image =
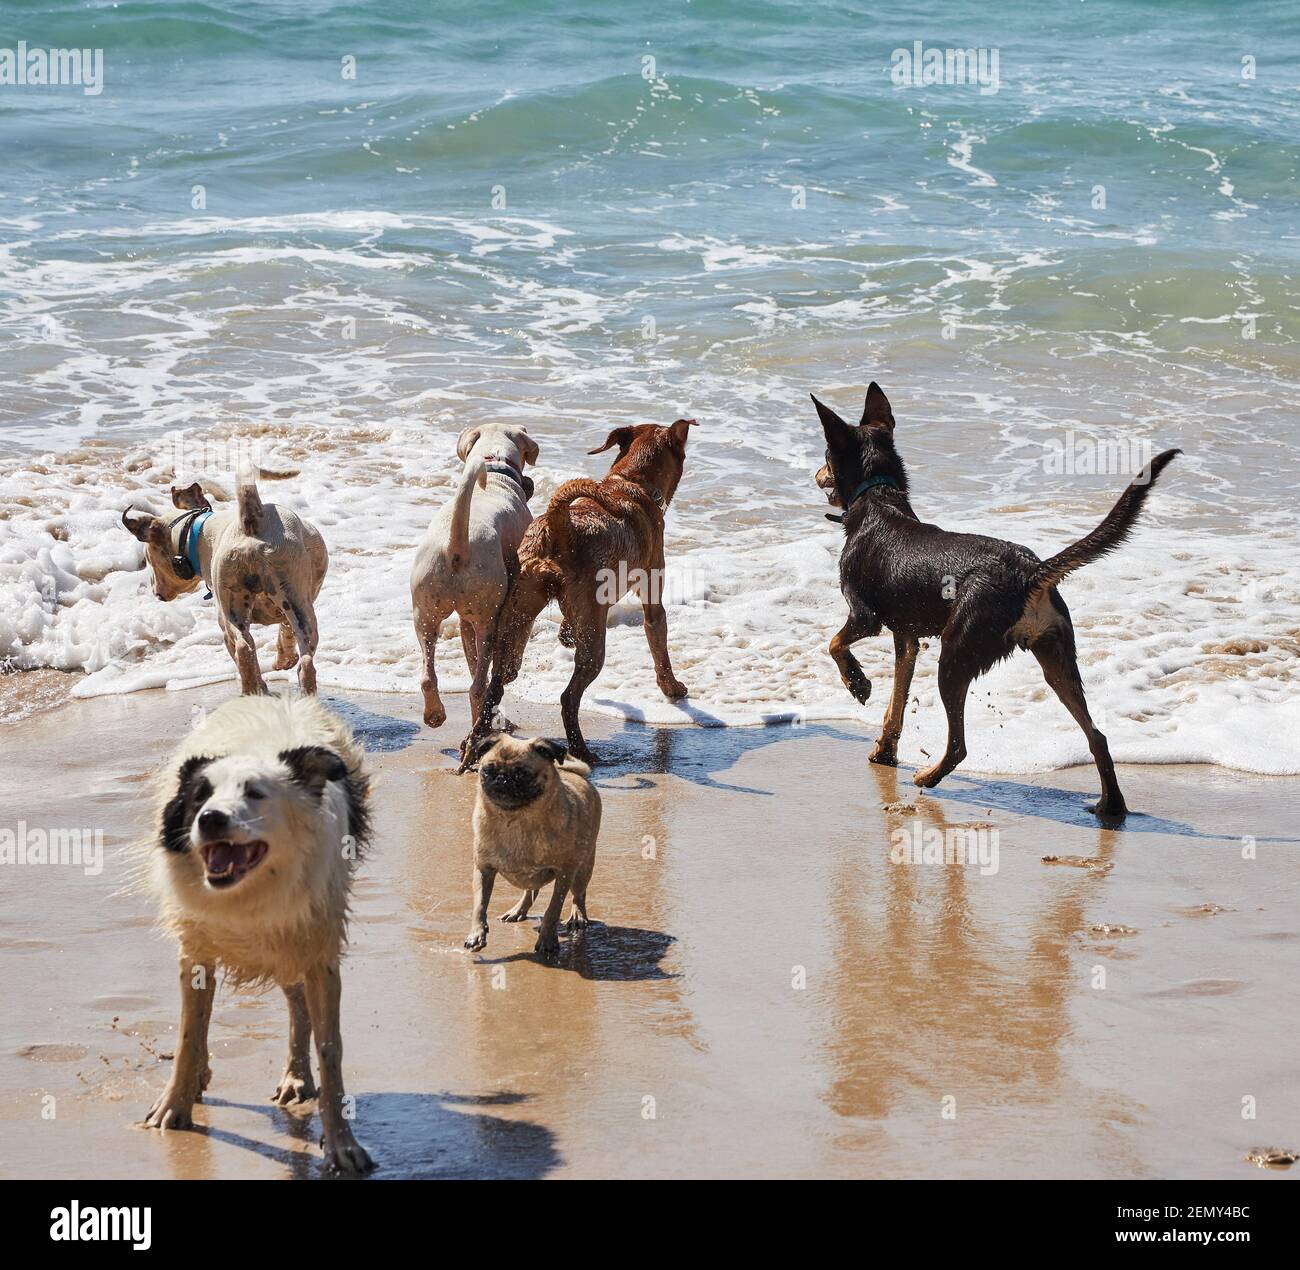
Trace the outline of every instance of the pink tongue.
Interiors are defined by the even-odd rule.
[[[217,843],[208,848],[206,852],[206,864],[208,872],[219,875],[227,871],[232,865],[239,867],[244,863],[246,856],[246,849],[243,844]]]

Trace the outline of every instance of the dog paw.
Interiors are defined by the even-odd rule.
[[[575,912],[568,917],[566,924],[567,928],[570,932],[581,931],[587,929],[589,924],[589,920],[585,915]]]
[[[661,692],[668,700],[679,700],[688,697],[689,693],[687,687],[676,678],[658,683]]]
[[[317,1090],[311,1075],[298,1076],[286,1071],[271,1100],[281,1106],[291,1106],[313,1101],[317,1096]]]
[[[143,1123],[147,1127],[162,1130],[185,1130],[193,1127],[192,1114],[192,1100],[169,1085],[160,1098],[150,1110]]]
[[[569,754],[579,761],[593,767],[599,763],[599,759],[583,741],[569,744]]]
[[[866,704],[871,695],[871,682],[863,673],[859,672],[842,678],[846,687],[855,700],[861,704]]]
[[[1101,819],[1118,821],[1126,818],[1129,813],[1127,806],[1122,800],[1118,802],[1102,800],[1085,808]]]
[[[508,910],[500,916],[499,920],[503,922],[512,923],[518,922],[526,919],[528,910],[520,903]]]
[[[322,1147],[327,1171],[346,1176],[362,1176],[374,1168],[374,1162],[367,1152],[354,1138],[350,1130],[343,1128],[336,1132],[332,1138],[322,1138]]]
[[[485,947],[488,941],[488,932],[486,927],[482,928],[483,929],[471,931],[464,941],[463,945],[465,949],[472,951],[476,951]]]
[[[880,765],[897,766],[897,757],[895,747],[891,745],[886,745],[882,742],[878,742],[869,756],[869,761]]]
[[[553,932],[548,933],[544,932],[539,936],[534,949],[534,953],[546,961],[558,957],[560,945],[557,933]]]
[[[272,665],[272,670],[281,671],[291,669],[296,666],[299,660],[299,656],[296,652],[287,657],[281,656],[277,656]]]
[[[942,778],[942,773],[933,767],[917,772],[913,778],[913,783],[917,786],[923,788],[931,788],[937,785]]]
[[[446,721],[446,709],[440,701],[433,705],[426,705],[423,717],[424,723],[431,728],[438,728]]]

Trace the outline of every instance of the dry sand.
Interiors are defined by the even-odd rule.
[[[465,698],[449,696],[450,722],[436,734],[422,728],[415,696],[349,696],[344,704],[376,767],[376,848],[358,875],[352,948],[344,970],[345,1075],[357,1102],[357,1133],[381,1165],[376,1176],[1283,1177],[1245,1162],[1252,1148],[1300,1146],[1297,893],[1296,783],[1207,768],[1123,767],[1120,775],[1135,816],[1120,833],[1098,828],[1082,807],[1097,786],[1090,767],[1015,779],[961,772],[919,799],[909,773],[868,765],[869,735],[851,726],[716,730],[588,722],[605,812],[589,906],[597,924],[546,967],[531,958],[536,928],[496,922],[516,893],[498,882],[489,948],[475,956],[461,950],[469,916],[471,778],[456,778],[450,751],[466,729]],[[219,991],[212,1029],[214,1079],[196,1131],[161,1135],[136,1126],[164,1082],[178,1015],[173,948],[154,934],[146,897],[126,893],[115,850],[147,828],[143,779],[189,726],[192,708],[224,700],[228,686],[72,702],[0,725],[0,826],[102,828],[108,857],[98,877],[71,866],[0,867],[0,962],[6,987],[0,1039],[0,1173],[9,1177],[318,1177],[317,1117],[271,1107],[287,1037],[281,997]],[[976,826],[997,830],[998,868],[891,861],[891,831]],[[524,732],[556,733],[555,710],[517,711]]]

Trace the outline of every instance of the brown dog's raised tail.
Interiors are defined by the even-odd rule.
[[[570,504],[581,498],[588,498],[595,502],[616,518],[620,513],[619,508],[609,508],[603,500],[600,483],[590,478],[575,478],[562,484],[551,499],[546,514],[553,553],[562,556],[568,555],[573,550]]]
[[[1142,471],[1125,491],[1103,521],[1087,535],[1041,564],[1033,580],[1033,590],[1042,590],[1056,586],[1073,571],[1107,554],[1123,544],[1133,529],[1147,494],[1162,471],[1182,450],[1170,449],[1156,456]]]

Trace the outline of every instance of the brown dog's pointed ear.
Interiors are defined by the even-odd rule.
[[[688,438],[690,426],[697,426],[697,421],[693,419],[677,419],[670,427],[670,431],[678,441],[678,442],[684,446]]]
[[[481,434],[481,428],[467,428],[461,432],[457,440],[456,451],[458,458],[464,462]]]
[[[170,491],[173,504],[176,508],[183,510],[199,510],[212,511],[211,505],[203,491],[199,482],[195,482],[183,489],[172,487]]]
[[[545,738],[535,738],[530,743],[530,748],[546,757],[556,764],[562,764],[568,755],[567,746]]]
[[[810,394],[818,413],[828,443],[833,443],[844,438],[849,429],[849,425],[832,409]]]
[[[161,543],[165,532],[160,521],[151,513],[136,511],[131,507],[122,512],[122,522],[126,529],[142,543]],[[135,516],[131,518],[134,510]]]
[[[606,440],[601,446],[588,451],[591,455],[598,454],[617,445],[620,459],[626,455],[631,445],[635,435],[634,427],[624,426],[611,431]]]
[[[887,427],[891,431],[895,428],[895,423],[890,402],[883,391],[876,382],[871,381],[865,399],[863,413],[860,426],[874,425]]]

